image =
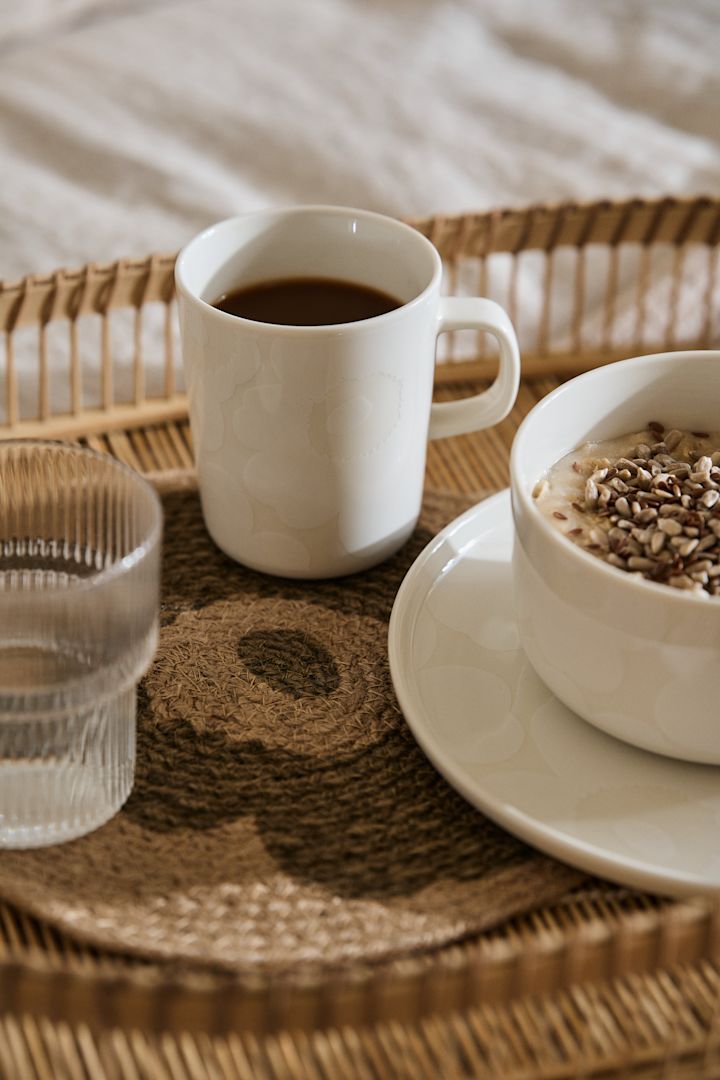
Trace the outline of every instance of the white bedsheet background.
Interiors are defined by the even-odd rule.
[[[715,0],[542,0],[199,0],[23,0],[2,0],[0,27],[0,236],[0,277],[45,270],[86,260],[175,249],[203,225],[227,214],[268,204],[326,200],[407,215],[565,198],[715,191],[720,187],[720,7]]]
[[[228,214],[272,204],[324,201],[362,206],[404,216],[564,199],[720,191],[720,6],[713,0],[436,0],[26,0],[0,0],[0,279],[91,261],[178,248],[201,227]]]

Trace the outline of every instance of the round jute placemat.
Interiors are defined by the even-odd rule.
[[[492,926],[507,917],[560,896],[581,877],[569,868],[533,852],[472,809],[439,776],[414,743],[394,698],[387,661],[387,623],[396,591],[411,562],[439,528],[468,505],[468,499],[428,494],[417,533],[398,555],[372,572],[336,581],[304,584],[251,573],[225,557],[208,538],[194,490],[167,491],[160,647],[155,661],[139,692],[137,783],[127,805],[110,823],[85,838],[50,849],[0,854],[0,895],[79,938],[110,949],[249,972],[278,972],[385,960],[448,944]]]

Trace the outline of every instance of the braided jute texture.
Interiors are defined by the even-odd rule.
[[[339,581],[307,583],[275,579],[247,571],[224,556],[207,537],[195,490],[170,490],[164,497],[166,519],[160,647],[139,694],[137,775],[134,791],[124,809],[107,825],[85,838],[50,849],[0,854],[0,895],[85,941],[146,956],[223,967],[250,974],[314,971],[405,956],[465,938],[528,908],[557,898],[580,879],[574,871],[538,854],[490,823],[461,799],[432,768],[414,742],[395,701],[387,661],[387,624],[396,590],[415,557],[438,529],[468,505],[467,498],[429,494],[415,535],[399,554],[374,571]]]

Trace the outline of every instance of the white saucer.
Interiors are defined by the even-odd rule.
[[[576,867],[629,886],[678,896],[720,891],[720,767],[681,763],[633,748],[586,724],[557,700],[536,675],[519,646],[513,611],[511,571],[512,523],[509,492],[505,491],[477,505],[450,524],[429,544],[410,569],[396,597],[389,628],[389,661],[396,693],[412,733],[433,764],[465,798],[499,824],[536,847]]]

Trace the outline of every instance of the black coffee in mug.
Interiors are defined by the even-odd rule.
[[[212,303],[215,308],[239,317],[264,323],[297,326],[316,326],[340,324],[360,321],[384,314],[403,306],[401,301],[373,287],[337,279],[312,277],[271,280],[240,287],[224,293]]]

